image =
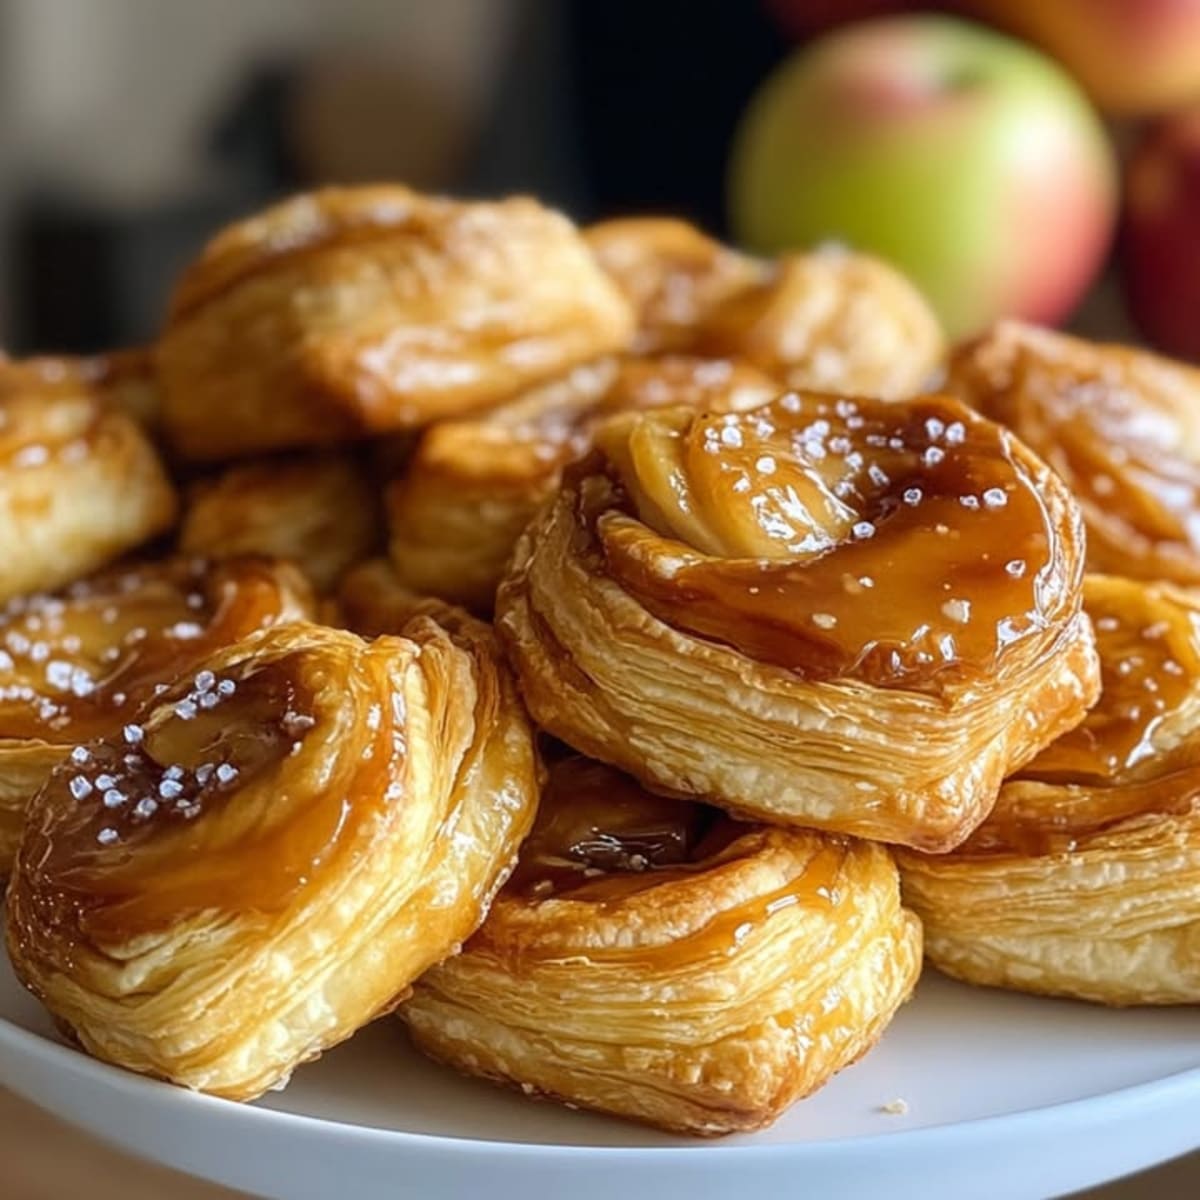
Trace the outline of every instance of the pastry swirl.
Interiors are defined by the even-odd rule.
[[[214,559],[253,554],[289,560],[298,565],[319,592],[330,592],[346,569],[369,556],[382,540],[382,524],[374,489],[359,463],[349,456],[330,453],[288,456],[234,465],[214,478],[197,482],[190,490],[179,533],[180,552]]]
[[[926,923],[928,956],[938,968],[970,982],[1120,1005],[1200,1003],[1200,604],[1174,587],[1093,575],[1086,583],[1085,605],[1095,625],[1103,673],[1103,693],[1080,726],[1065,734],[1005,783],[992,814],[959,849],[942,857],[903,852],[900,857],[906,897]]]
[[[0,878],[8,875],[20,839],[25,809],[52,769],[76,744],[100,737],[116,737],[167,682],[219,648],[266,626],[309,617],[312,600],[304,580],[288,565],[250,558],[213,566],[200,559],[178,559],[163,563],[115,569],[76,584],[62,592],[15,598],[0,613]]]
[[[176,493],[154,448],[139,425],[90,383],[64,366],[63,374],[27,363],[0,365],[0,539],[9,550],[0,563],[0,602],[28,592],[54,589],[93,572],[142,543],[167,530],[176,519]]]
[[[397,185],[323,190],[292,198],[220,233],[180,281],[158,351],[166,432],[178,452],[187,459],[216,460],[269,450],[319,445],[400,430],[490,404],[591,358],[623,348],[633,331],[629,307],[590,256],[581,236],[566,219],[525,198],[478,204],[422,195]]]
[[[34,802],[9,892],[8,945],[16,973],[91,1054],[125,1067],[228,1098],[246,1100],[285,1083],[292,1070],[395,1006],[420,972],[452,952],[478,926],[532,819],[537,799],[537,764],[529,723],[485,629],[463,626],[451,634],[423,615],[397,635],[366,642],[352,633],[299,622],[266,630],[215,654],[161,695],[140,719],[137,736],[88,742],[54,773]]]
[[[611,768],[573,755],[555,762],[534,830],[487,920],[460,954],[423,975],[400,1012],[418,1046],[451,1066],[539,1095],[627,1117],[676,1131],[709,1136],[762,1127],[870,1049],[916,982],[921,954],[920,924],[900,903],[896,869],[883,847],[813,833],[742,824],[707,806],[654,797]]]
[[[567,471],[561,488],[523,535],[497,600],[497,620],[536,720],[558,737],[660,789],[707,798],[742,815],[940,850],[955,845],[987,814],[1003,777],[1080,719],[1099,687],[1092,631],[1080,608],[1084,535],[1077,510],[1060,481],[1014,437],[945,396],[895,403],[793,394],[748,413],[717,415],[670,409],[612,419],[598,431],[596,453]]]
[[[1088,528],[1088,562],[1095,570],[1151,580],[1165,579],[1187,586],[1200,585],[1200,370],[1131,347],[1097,344],[1015,322],[1005,322],[958,352],[951,364],[949,385],[982,413],[1009,426],[1064,479],[1080,504]]]
[[[679,356],[614,361],[610,358],[580,367],[567,376],[479,417],[436,424],[423,434],[404,474],[387,492],[391,556],[402,579],[412,587],[484,613],[492,611],[495,592],[516,540],[545,497],[556,488],[564,465],[587,451],[598,422],[617,413],[683,403],[698,410],[735,411],[766,402],[777,389],[765,375],[744,363]]]
[[[946,346],[939,322],[924,299],[905,278],[880,260],[832,247],[784,257],[772,263],[748,257],[718,243],[683,221],[660,218],[633,218],[604,222],[587,230],[587,237],[602,267],[612,276],[639,316],[634,348],[641,352],[684,352],[710,357],[737,357],[752,363],[788,387],[895,398],[920,392],[940,364]]]

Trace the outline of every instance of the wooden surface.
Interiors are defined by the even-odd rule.
[[[239,1200],[240,1194],[189,1179],[157,1167],[135,1161],[82,1136],[0,1088],[0,1196],[5,1200],[194,1200]],[[1193,1200],[1200,1195],[1200,1154],[1148,1173],[1087,1193],[1089,1200]],[[344,1200],[353,1200],[353,1188],[348,1183]]]

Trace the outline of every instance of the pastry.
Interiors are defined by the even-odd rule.
[[[416,590],[435,594],[479,612],[491,612],[497,585],[517,538],[544,498],[556,487],[563,465],[588,449],[593,428],[615,412],[684,403],[697,409],[736,410],[761,404],[772,397],[779,388],[754,367],[729,361],[668,356],[615,362],[611,357],[582,367],[482,416],[437,424],[424,433],[404,475],[387,492],[391,556],[402,579]]]
[[[319,592],[328,592],[348,567],[372,554],[382,537],[381,520],[374,491],[360,464],[348,455],[313,454],[263,460],[231,466],[217,477],[196,483],[191,490],[181,523],[179,546],[182,553],[217,558],[256,553],[291,560],[300,566]]]
[[[1009,426],[1065,480],[1082,507],[1087,526],[1089,563],[1097,570],[1146,579],[1167,579],[1186,586],[1200,585],[1200,370],[1130,347],[1094,344],[1055,332],[1009,321],[964,347],[953,357],[949,385],[984,414]]]
[[[721,244],[685,221],[667,217],[634,217],[611,219],[586,228],[585,237],[600,266],[616,283],[637,314],[637,331],[631,348],[638,353],[685,352],[694,342],[696,330],[721,303],[766,278],[766,264]]]
[[[71,378],[46,382],[27,364],[15,373],[0,365],[0,542],[9,549],[0,562],[0,602],[27,592],[56,588],[89,574],[171,527],[178,507],[174,489],[155,450],[138,424],[88,385]]]
[[[398,1004],[420,972],[450,954],[478,926],[532,819],[537,799],[537,763],[528,720],[485,629],[463,627],[452,634],[422,615],[397,635],[366,642],[350,632],[298,622],[269,629],[215,653],[160,696],[141,718],[134,743],[120,737],[84,744],[52,776],[34,801],[8,897],[8,946],[17,975],[88,1052],[111,1063],[230,1099],[245,1100],[285,1084],[292,1070]]]
[[[654,797],[611,768],[573,755],[554,763],[533,834],[523,846],[517,870],[462,953],[425,973],[400,1011],[418,1047],[455,1068],[540,1095],[689,1134],[714,1135],[760,1128],[870,1049],[915,984],[921,961],[920,923],[901,906],[895,866],[884,847],[815,833],[743,824],[703,805]]]
[[[0,880],[8,875],[17,848],[27,805],[50,772],[80,742],[103,736],[120,736],[158,688],[222,646],[270,624],[300,619],[310,614],[311,598],[304,580],[289,565],[248,559],[211,567],[202,560],[181,560],[117,569],[78,583],[60,593],[17,597],[0,612]]]
[[[832,247],[780,258],[763,281],[733,297],[709,316],[693,347],[695,353],[742,356],[792,388],[888,398],[909,397],[928,385],[941,363],[945,345],[939,322],[925,300],[906,278],[878,259]]]
[[[957,845],[988,813],[1003,778],[1083,717],[1099,685],[1092,628],[1080,609],[1084,542],[1080,514],[1060,480],[1009,433],[943,395],[892,403],[793,393],[749,413],[714,415],[678,408],[615,417],[598,429],[594,454],[567,469],[561,488],[523,534],[497,599],[497,621],[536,721],[578,750],[623,768],[654,789],[707,798],[738,815],[939,850]]]
[[[571,222],[526,198],[476,204],[421,195],[399,185],[327,189],[285,201],[220,233],[182,277],[158,351],[166,433],[181,456],[195,460],[217,460],[276,449],[318,445],[405,429],[492,404],[590,358],[624,347],[633,332],[630,308],[596,264]]]
[[[680,351],[712,357],[739,357],[754,363],[787,387],[897,398],[920,391],[940,365],[945,341],[936,317],[921,295],[903,276],[879,260],[832,247],[786,256],[772,263],[750,258],[714,241],[684,222],[659,217],[606,221],[586,231],[594,253],[636,309],[640,326],[633,346],[643,352]]]
[[[14,360],[0,359],[0,398],[16,392],[34,391],[42,395],[87,393],[96,395],[111,407],[132,417],[142,426],[152,431],[157,429],[160,405],[160,393],[155,372],[152,351],[144,348],[131,348],[101,355],[80,357],[48,356]]]
[[[904,851],[901,861],[906,896],[926,924],[928,957],[939,969],[970,982],[1120,1005],[1200,1003],[1200,603],[1172,586],[1093,575],[1086,582],[1085,605],[1095,625],[1103,672],[1103,693],[1083,724],[1060,738],[1004,784],[992,815],[953,853],[935,857]]]

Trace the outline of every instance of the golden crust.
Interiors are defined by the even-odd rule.
[[[623,347],[632,333],[632,313],[568,221],[527,198],[477,204],[423,196],[397,185],[323,190],[291,199],[220,233],[180,281],[158,353],[167,434],[182,457],[209,460],[403,430],[490,404],[585,360]]]
[[[92,393],[114,409],[131,417],[140,425],[152,431],[158,428],[161,396],[154,368],[153,351],[148,348],[130,348],[101,355],[81,357],[59,356],[42,356],[18,360],[0,360],[0,397],[23,392],[33,392],[43,395]]]
[[[3,383],[5,367],[0,372],[0,539],[10,550],[0,564],[0,601],[28,592],[56,588],[90,573],[172,526],[178,508],[175,493],[155,450],[133,419],[108,404],[94,389],[74,386],[72,380],[41,384],[24,368],[21,379]]]
[[[568,759],[553,766],[551,787],[515,874],[464,951],[423,975],[400,1011],[418,1047],[456,1068],[541,1096],[624,1116],[674,1131],[707,1136],[761,1128],[870,1048],[915,984],[921,961],[920,926],[901,905],[895,867],[884,848],[805,832],[740,825],[701,806],[652,798],[616,772],[585,760]]]
[[[76,744],[93,738],[119,736],[124,725],[135,720],[156,689],[219,648],[268,625],[305,618],[311,614],[311,596],[304,580],[286,564],[248,558],[213,567],[198,559],[114,569],[57,593],[15,598],[0,615],[0,878],[8,875],[20,840],[26,808],[51,771]]]
[[[516,540],[541,503],[557,486],[564,465],[588,450],[596,424],[614,413],[683,403],[698,410],[735,411],[766,402],[778,388],[764,374],[743,363],[678,356],[655,358],[597,361],[477,418],[440,423],[424,433],[404,475],[387,491],[391,557],[402,579],[412,587],[487,614],[493,607],[495,592]]]
[[[695,353],[740,355],[794,388],[887,398],[911,396],[928,386],[945,353],[945,339],[935,314],[921,295],[906,278],[880,260],[839,249],[827,249],[782,257],[765,280],[730,299],[710,316],[699,332]]]
[[[181,553],[216,558],[255,554],[290,560],[300,566],[319,592],[330,591],[347,568],[371,554],[382,540],[382,524],[374,491],[360,464],[347,455],[314,454],[259,461],[232,466],[215,478],[198,482],[190,491],[178,538]]]
[[[959,350],[950,363],[949,386],[986,415],[1009,426],[1065,480],[1081,506],[1088,529],[1088,560],[1092,569],[1152,580],[1164,578],[1190,587],[1200,583],[1200,370],[1132,347],[1093,343],[1008,320]]]
[[[635,217],[606,220],[588,227],[583,233],[600,266],[615,282],[637,313],[637,332],[631,348],[640,354],[686,351],[694,342],[697,330],[722,303],[764,279],[768,268],[761,262],[721,244],[685,221],[661,217]]]
[[[937,967],[969,982],[1119,1005],[1198,1003],[1200,993],[1200,603],[1171,587],[1093,575],[1087,582],[1085,605],[1096,625],[1105,689],[1083,724],[1059,740],[1004,785],[992,815],[953,853],[937,857],[901,852],[905,896],[926,924],[928,956]]]
[[[989,811],[1003,777],[1080,719],[1098,692],[1098,671],[1091,627],[1080,611],[1083,541],[1078,514],[1061,483],[1014,438],[944,396],[891,404],[794,395],[766,408],[715,418],[672,409],[612,420],[602,428],[598,451],[566,473],[563,485],[522,536],[497,600],[497,623],[537,722],[577,749],[625,769],[652,787],[705,798],[741,815],[939,850],[958,844]]]
[[[91,1054],[131,1069],[232,1099],[247,1100],[285,1082],[291,1071],[397,1004],[420,972],[452,952],[478,926],[534,815],[538,768],[528,721],[485,627],[465,624],[452,634],[422,615],[397,635],[365,642],[352,633],[299,623],[269,629],[216,654],[162,695],[143,717],[135,751],[120,742],[91,742],[86,760],[57,770],[35,801],[9,893],[7,943],[18,976]],[[106,805],[98,772],[112,773],[121,802]],[[82,801],[69,791],[79,777],[93,789]]]
[[[633,347],[640,352],[680,351],[710,357],[737,357],[753,363],[787,387],[889,398],[911,396],[927,386],[945,356],[945,337],[930,306],[906,278],[879,259],[833,247],[783,257],[772,264],[752,258],[719,244],[685,222],[661,218],[632,218],[602,222],[585,233],[602,267],[612,276],[638,313],[638,333]]]

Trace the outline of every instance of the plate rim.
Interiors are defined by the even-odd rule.
[[[836,1155],[868,1152],[882,1141],[904,1140],[915,1151],[928,1141],[947,1149],[947,1143],[1004,1138],[1033,1123],[1044,1133],[1046,1120],[1070,1124],[1080,1119],[1092,1122],[1099,1108],[1112,1117],[1130,1107],[1169,1105],[1176,1099],[1200,1101],[1200,1066],[1090,1096],[1020,1110],[911,1129],[895,1129],[878,1133],[796,1142],[730,1145],[723,1139],[697,1139],[686,1144],[665,1146],[599,1146],[494,1139],[389,1129],[236,1102],[194,1091],[95,1059],[86,1052],[28,1029],[7,1017],[0,1017],[0,1052],[9,1049],[20,1057],[46,1060],[66,1073],[78,1072],[121,1093],[144,1089],[172,1095],[174,1103],[192,1106],[194,1111],[307,1133],[312,1137],[335,1137],[422,1151],[450,1148],[456,1154],[566,1160],[599,1157],[609,1160],[666,1160],[703,1153],[741,1160],[766,1160],[820,1154]],[[31,1097],[1,1069],[0,1081],[27,1100]],[[1197,1125],[1195,1148],[1200,1148],[1200,1129]]]

